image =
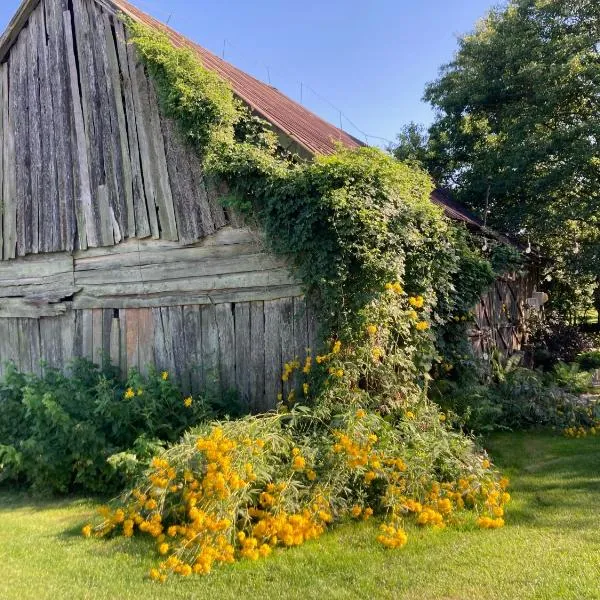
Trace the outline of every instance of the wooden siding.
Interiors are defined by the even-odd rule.
[[[481,296],[480,300],[475,309],[475,323],[470,332],[470,336],[475,352],[479,355],[490,354],[492,350],[497,349],[506,357],[522,350],[527,341],[528,334],[527,323],[531,309],[526,301],[533,296],[538,282],[537,271],[534,265],[530,265],[529,271],[524,274],[513,274],[498,278],[487,292]]]
[[[6,362],[11,361],[22,371],[40,373],[42,360],[52,367],[61,368],[75,357],[86,357],[98,364],[106,360],[121,368],[124,375],[131,367],[145,372],[150,365],[166,370],[190,392],[238,390],[242,401],[254,412],[275,407],[278,394],[284,392],[281,377],[284,363],[295,358],[303,360],[308,346],[315,343],[315,329],[303,297],[278,300],[117,310],[109,309],[70,310],[61,315],[38,318],[0,318],[0,374],[4,371]],[[296,332],[307,344],[306,348],[281,342],[293,338]]]
[[[31,12],[0,66],[0,257],[6,260],[38,253],[65,252],[112,246],[124,240],[149,238],[193,243],[227,225],[227,217],[219,203],[217,186],[207,181],[198,158],[181,139],[174,124],[160,114],[155,89],[118,19],[91,0],[41,0]]]

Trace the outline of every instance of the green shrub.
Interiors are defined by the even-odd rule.
[[[42,376],[23,375],[10,366],[0,386],[0,480],[26,485],[38,492],[58,493],[77,492],[105,494],[118,490],[123,484],[124,477],[135,470],[132,461],[146,463],[162,444],[176,441],[188,427],[218,415],[209,399],[185,397],[166,373],[151,372],[146,378],[133,371],[127,381],[121,381],[114,371],[104,371],[87,361],[79,360],[72,364],[67,374],[46,367]],[[113,454],[129,453],[129,460],[108,460]]]
[[[600,369],[600,350],[591,350],[581,353],[576,357],[576,361],[582,369],[586,371],[590,371]]]

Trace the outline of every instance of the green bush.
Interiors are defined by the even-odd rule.
[[[582,369],[586,371],[590,371],[600,369],[600,350],[589,350],[589,351],[580,353],[576,358],[576,361]]]
[[[167,373],[152,372],[147,378],[133,371],[127,381],[121,381],[114,371],[102,370],[84,359],[72,364],[67,374],[46,367],[42,376],[23,375],[10,366],[0,386],[0,481],[22,484],[40,492],[56,493],[77,492],[104,494],[118,490],[123,484],[123,476],[134,471],[134,462],[148,460],[164,443],[174,442],[191,426],[216,416],[215,403],[202,398],[185,398]],[[125,452],[130,460],[115,460],[108,462],[110,456]]]

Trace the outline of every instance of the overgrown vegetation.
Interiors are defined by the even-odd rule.
[[[7,373],[0,383],[0,483],[31,487],[35,492],[52,494],[71,492],[105,495],[118,492],[129,476],[135,473],[168,443],[177,441],[191,426],[223,415],[215,398],[185,397],[166,373],[153,372],[146,378],[133,371],[125,382],[113,369],[103,370],[85,360],[75,361],[67,374],[46,367],[42,376],[21,374],[9,365]],[[237,411],[233,396],[228,411]]]

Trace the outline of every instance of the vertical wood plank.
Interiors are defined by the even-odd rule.
[[[184,339],[186,353],[186,357],[185,368],[190,381],[191,391],[195,396],[203,392],[203,383],[201,361],[202,346],[201,333],[201,314],[199,305],[183,306],[183,313]]]
[[[251,346],[250,365],[250,386],[251,408],[252,412],[259,412],[266,409],[265,396],[265,323],[264,302],[260,301],[250,302],[250,342]]]
[[[209,393],[220,394],[219,342],[219,338],[215,305],[209,305],[201,307],[201,329],[202,351],[202,370],[204,386]]]
[[[92,350],[93,362],[96,365],[101,366],[103,361],[102,353],[103,351],[103,309],[92,309],[92,324],[93,346]]]
[[[296,353],[297,347],[294,338],[294,332],[293,328],[294,322],[294,305],[293,298],[285,298],[280,300],[279,299],[280,321],[281,357],[280,374],[283,374],[283,367],[284,363],[290,363],[296,359],[300,360],[300,356]],[[295,383],[296,377],[292,377],[286,382],[282,382],[282,391],[284,400],[295,387]]]
[[[262,410],[267,410],[274,407],[277,401],[278,395],[282,393],[282,383],[281,379],[282,369],[281,334],[281,313],[279,300],[264,301],[265,331],[264,339],[265,357],[265,404]]]
[[[126,346],[127,366],[129,372],[132,369],[140,370],[139,349],[139,309],[129,309],[121,311],[125,313],[126,321]]]
[[[227,391],[235,389],[236,379],[235,351],[235,331],[233,305],[229,302],[215,305],[219,342],[219,356],[221,387],[223,391]]]
[[[138,309],[138,334],[139,356],[139,368],[142,373],[147,374],[148,370],[154,363],[154,319],[151,309]]]
[[[94,361],[94,348],[93,325],[93,314],[91,309],[83,310],[81,315],[82,325],[82,356],[90,361]]]
[[[250,303],[245,302],[235,304],[235,363],[236,385],[243,406],[250,407],[251,401],[250,371],[251,369],[251,334],[250,311]]]
[[[9,72],[15,77],[14,61],[10,60],[2,66],[2,73],[5,101],[2,107],[5,130],[4,134],[3,189],[3,234],[4,249],[3,256],[4,260],[15,258],[16,254],[16,184],[15,161],[15,114],[12,110],[13,98],[9,83]]]

